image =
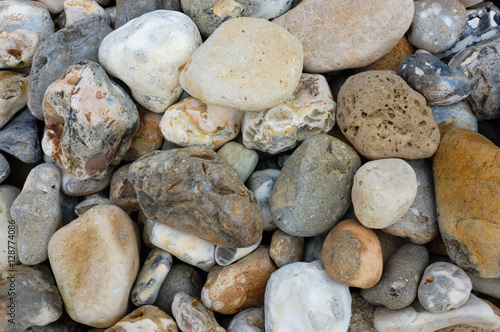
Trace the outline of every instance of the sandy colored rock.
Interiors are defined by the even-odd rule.
[[[39,42],[39,38],[36,32],[29,30],[21,29],[17,29],[13,31],[0,31],[0,68],[15,68],[24,67],[31,64],[34,54]]]
[[[11,266],[19,264],[18,248],[17,243],[18,239],[18,227],[13,220],[10,211],[12,205],[21,190],[11,185],[2,184],[0,187],[0,227],[6,231],[0,232],[0,245],[2,246],[0,250],[0,273],[2,272]],[[9,255],[9,241],[13,241],[16,243],[14,246],[15,252],[13,256],[11,251]]]
[[[291,97],[298,83],[302,72],[303,55],[301,43],[286,30],[264,19],[240,17],[228,21],[221,25],[195,52],[184,68],[179,78],[181,86],[191,95],[211,104],[224,107],[231,107],[246,111],[260,111],[277,105]]]
[[[373,70],[388,70],[397,71],[397,69],[402,60],[415,52],[415,48],[409,43],[407,38],[404,35],[399,41],[394,48],[385,55],[373,63],[361,68],[356,69],[356,72],[359,72]]]
[[[160,130],[160,123],[162,115],[157,113],[151,112],[137,104],[136,104],[140,119],[139,128],[132,138],[132,141],[129,149],[123,157],[123,161],[131,162],[148,153],[161,148],[163,141],[163,137]]]
[[[110,202],[115,205],[127,211],[136,211],[140,210],[140,207],[135,190],[132,184],[129,180],[129,176],[128,173],[130,168],[130,164],[126,164],[121,167],[114,172],[111,180],[109,198]]]
[[[9,71],[0,71],[0,129],[19,111],[27,105],[28,91],[28,84],[29,80],[28,75]]]
[[[270,246],[269,251],[270,256],[274,262],[279,268],[287,264],[296,262],[301,261],[304,249],[304,238],[290,235],[279,229],[274,232],[272,237]]]
[[[177,324],[174,319],[157,307],[150,305],[145,305],[138,308],[123,318],[112,327],[104,331],[107,332],[133,332],[140,331],[149,332],[147,331],[156,332],[178,332]]]

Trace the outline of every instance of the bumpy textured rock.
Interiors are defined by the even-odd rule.
[[[139,260],[138,231],[134,223],[124,211],[113,205],[99,205],[56,232],[52,237],[49,243],[48,252],[50,263],[52,269],[67,312],[74,321],[84,324],[100,328],[112,326],[127,313],[129,294],[139,270]]]
[[[250,308],[242,311],[235,315],[230,322],[226,330],[228,332],[264,332],[264,322],[265,322],[263,309],[258,308]]]
[[[59,192],[61,183],[61,176],[57,167],[53,165],[44,163],[32,169],[27,178],[21,193],[18,195],[11,208],[11,213],[19,228],[18,241],[19,259],[22,264],[31,265],[41,263],[47,259],[47,249],[49,241],[52,236],[62,225],[62,215]]]
[[[158,10],[171,10],[180,11],[181,9],[180,0],[116,0],[116,28],[120,27],[127,23],[127,22],[147,13]]]
[[[161,149],[163,142],[163,137],[160,128],[160,122],[163,115],[149,111],[137,104],[136,105],[137,109],[139,112],[140,121],[139,128],[132,138],[131,145],[122,160],[130,162],[137,160],[140,157],[152,151]]]
[[[377,60],[394,48],[410,26],[413,17],[414,9],[413,1],[408,0],[400,1],[391,0],[387,1],[367,1],[355,6],[349,0],[336,1],[304,0],[296,7],[273,21],[287,29],[300,40],[304,48],[304,71],[311,73],[321,73],[351,68],[363,67]],[[376,23],[372,18],[377,17]]]
[[[44,115],[46,128],[42,143],[43,151],[58,164],[72,175],[81,180],[92,179],[101,179],[107,176],[112,166],[119,164],[123,156],[130,146],[132,137],[138,129],[139,123],[139,115],[133,102],[123,89],[109,79],[104,70],[96,63],[89,61],[81,61],[68,68],[61,78],[53,83],[48,87],[43,100]]]
[[[109,199],[111,203],[118,206],[126,211],[136,211],[141,210],[137,199],[137,195],[133,186],[131,182],[130,184],[128,173],[130,168],[130,164],[126,164],[114,172],[111,180],[110,189]]]
[[[392,50],[381,58],[369,65],[355,70],[358,72],[372,70],[390,70],[397,71],[397,69],[402,60],[414,53],[415,49],[407,40],[406,36],[403,36]]]
[[[24,67],[31,64],[35,51],[39,43],[39,38],[36,32],[23,29],[18,29],[14,31],[0,31],[0,68],[11,68]]]
[[[129,179],[137,192],[139,203],[147,218],[193,234],[216,245],[233,248],[250,246],[257,241],[263,230],[263,222],[261,213],[254,196],[243,184],[234,169],[209,148],[201,147],[186,147],[188,148],[153,152],[139,159],[130,166]]]
[[[258,162],[258,154],[253,150],[245,148],[243,145],[237,142],[228,142],[217,151],[217,155],[224,160],[233,167],[239,176],[243,183],[245,182],[254,170]]]
[[[28,81],[29,79],[27,75],[19,73],[7,71],[0,71],[0,129],[19,111],[27,105],[28,89]]]
[[[177,100],[183,90],[179,84],[179,75],[193,53],[201,45],[201,37],[193,21],[182,12],[159,10],[141,16],[135,19],[109,34],[102,42],[99,49],[99,61],[108,73],[118,78],[128,85],[135,100],[148,110],[158,113],[162,113]]]
[[[228,21],[223,24],[198,48],[182,71],[180,78],[180,84],[189,94],[211,104],[226,107],[231,107],[246,111],[260,111],[275,106],[291,97],[299,81],[302,70],[303,56],[302,47],[297,39],[284,29],[263,19],[240,17]],[[273,43],[268,42],[273,39]]]
[[[278,229],[274,232],[272,237],[270,246],[269,251],[270,256],[274,262],[279,268],[287,264],[297,262],[301,260],[303,254],[304,242],[304,238],[290,235]]]
[[[1,183],[6,180],[10,173],[10,165],[5,157],[1,154],[0,155],[0,183]],[[1,268],[0,270],[1,272]]]
[[[271,196],[272,191],[281,171],[274,169],[265,169],[267,170],[257,171],[253,172],[247,181],[246,184],[250,191],[254,194],[259,206],[262,213],[263,218],[264,222],[264,230],[268,231],[277,229],[277,227],[272,218],[269,205],[269,201]]]
[[[213,313],[209,310],[199,301],[185,293],[180,292],[175,295],[172,305],[172,311],[180,330],[184,332],[202,332],[206,331],[217,332],[225,332],[224,328],[220,327],[215,318]]]
[[[92,18],[80,22],[70,27],[60,30],[53,34],[37,48],[34,56],[30,74],[28,101],[28,106],[33,115],[40,120],[44,120],[44,112],[42,106],[42,101],[46,90],[48,86],[61,77],[66,71],[68,67],[77,61],[88,60],[98,62],[98,49],[104,37],[112,31],[110,27],[103,21],[98,18]]]
[[[320,134],[307,139],[290,157],[283,168],[273,189],[270,201],[270,210],[276,225],[287,234],[298,236],[315,236],[330,230],[343,216],[350,204],[350,196],[354,174],[360,166],[361,162],[357,152],[346,144],[330,136]]]
[[[177,324],[173,318],[155,306],[149,305],[144,305],[123,318],[112,327],[104,331],[107,332],[130,332],[141,331],[148,332],[146,331],[165,332],[178,332]]]
[[[336,104],[333,99],[331,91],[326,80],[322,75],[302,74],[298,85],[292,97],[280,104],[267,110],[256,112],[245,112],[243,119],[242,130],[243,143],[246,147],[274,154],[291,149],[298,143],[315,134],[323,134],[329,132],[335,124],[335,110]]]
[[[433,160],[433,167],[439,228],[448,253],[451,260],[464,269],[471,270],[480,277],[495,278],[500,277],[500,262],[498,258],[500,254],[499,240],[500,236],[500,211],[491,204],[500,197],[500,165],[499,148],[481,135],[471,131],[459,128],[451,128],[443,134],[443,140]]]
[[[104,20],[110,25],[110,20],[108,15],[104,9],[94,0],[64,0],[64,11],[66,15],[66,19],[65,26],[67,27],[76,23],[79,21],[87,19],[89,17],[98,17]]]
[[[410,88],[402,78],[390,71],[368,71],[350,76],[340,89],[338,98],[337,117],[337,122],[344,135],[353,145],[359,153],[370,159],[388,158],[393,157],[397,158],[418,159],[430,157],[436,152],[440,138],[439,130],[424,97]]]
[[[351,313],[351,297],[348,287],[340,284],[333,280],[324,269],[319,260],[311,263],[298,262],[284,266],[272,274],[267,285],[265,297],[265,330],[278,332],[293,331],[342,332],[347,330]]]
[[[12,217],[10,210],[12,204],[21,190],[13,186],[1,184],[0,187],[0,226],[4,231],[0,233],[0,245],[2,246],[0,250],[0,273],[12,266],[19,264],[18,249],[18,227]],[[10,254],[8,249],[13,250],[9,246],[9,240],[11,247],[14,247],[14,255],[11,250]]]
[[[241,126],[241,120],[243,116],[243,112],[238,110],[207,104],[196,98],[192,97],[188,97],[168,108],[163,115],[160,125],[161,132],[166,140],[183,147],[198,145],[208,146],[215,150],[227,142],[233,139],[239,134]]]
[[[477,132],[478,130],[478,122],[468,103],[466,101],[462,101],[451,105],[443,106],[430,106],[435,120],[439,127],[441,132],[446,128],[450,126],[456,126],[462,128],[471,130]]]

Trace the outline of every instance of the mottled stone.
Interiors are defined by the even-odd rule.
[[[215,318],[213,313],[204,306],[201,302],[185,293],[181,292],[175,295],[172,305],[172,311],[180,330],[184,332],[202,332],[206,331],[217,332],[225,332],[224,328],[220,327]]]
[[[196,145],[201,145],[209,147],[215,150],[236,137],[240,131],[243,112],[235,109],[207,104],[196,98],[192,97],[188,97],[169,107],[163,115],[160,125],[161,132],[166,141],[172,142],[180,146],[184,147]]]
[[[112,326],[127,313],[129,294],[139,270],[138,228],[124,211],[113,205],[98,205],[77,219],[57,231],[52,237],[49,243],[48,254],[52,269],[67,312],[74,321],[91,326],[100,328]]]
[[[248,255],[254,251],[260,244],[262,240],[262,235],[257,242],[250,247],[240,248],[226,248],[217,246],[215,250],[215,259],[218,265],[223,266],[227,266]]]
[[[27,105],[28,89],[28,75],[9,71],[0,71],[0,129],[19,111]]]
[[[315,236],[330,230],[340,219],[350,205],[350,196],[354,174],[359,168],[361,163],[360,158],[354,149],[331,136],[319,134],[307,139],[290,157],[283,168],[273,189],[270,201],[270,208],[274,221],[279,228],[290,235],[301,236]]]
[[[397,69],[402,60],[414,53],[415,49],[408,41],[407,36],[403,36],[392,50],[376,61],[364,67],[356,69],[356,72],[359,72],[371,70],[388,70],[397,71]]]
[[[107,332],[133,332],[140,331],[149,332],[147,331],[156,332],[178,332],[177,324],[173,318],[155,306],[149,305],[144,305],[137,309],[136,309],[128,315],[123,318],[112,327],[104,331]]]
[[[378,238],[381,246],[384,264],[388,261],[394,252],[400,247],[408,242],[407,240],[401,237],[394,236],[383,232],[382,230],[375,229],[374,231]]]
[[[257,171],[253,172],[246,182],[247,187],[254,195],[257,200],[260,210],[261,210],[264,222],[264,230],[268,231],[275,230],[277,227],[272,218],[269,205],[269,201],[271,196],[272,191],[281,171],[274,169],[264,169],[266,170]]]
[[[500,236],[500,210],[491,204],[500,197],[500,169],[499,148],[480,134],[462,128],[451,128],[445,132],[439,148],[433,159],[433,168],[439,228],[448,253],[451,260],[464,269],[471,270],[480,277],[495,278],[500,277],[500,262],[498,258],[500,254],[499,240]]]
[[[17,68],[29,66],[31,63],[36,49],[39,43],[39,38],[36,32],[30,30],[20,29],[12,31],[0,31],[0,68]]]
[[[414,244],[405,244],[396,250],[386,263],[380,281],[374,286],[368,289],[361,289],[361,296],[371,304],[382,305],[390,309],[401,309],[407,307],[414,301],[417,296],[417,290],[421,276],[429,261],[429,256],[427,250],[422,246]]]
[[[0,155],[0,183],[1,183],[6,180],[9,175],[11,170],[10,165],[5,157],[1,154]],[[0,270],[1,272],[1,268]]]
[[[180,11],[181,9],[180,0],[116,0],[116,28],[121,27],[129,21],[134,19],[147,13],[158,10],[171,10]]]
[[[460,101],[460,102],[453,104],[445,106],[430,106],[435,120],[439,127],[442,133],[447,127],[454,126],[478,132],[478,122],[468,103],[465,101]]]
[[[347,330],[351,313],[351,297],[348,287],[340,284],[333,280],[324,269],[319,260],[311,263],[298,262],[284,266],[272,274],[267,285],[265,297],[265,330],[278,332],[293,331],[342,332]]]
[[[258,154],[254,150],[248,149],[240,143],[236,142],[228,142],[217,151],[217,156],[224,160],[233,167],[238,174],[243,184],[253,172],[258,162]]]
[[[0,187],[0,226],[3,231],[0,234],[0,243],[1,247],[0,252],[0,273],[16,264],[19,264],[18,242],[18,227],[12,217],[10,211],[12,204],[20,192],[21,190],[13,186],[2,184]],[[10,246],[15,248],[13,256],[11,252],[8,251],[13,249],[9,247],[9,241],[11,241]],[[15,245],[11,245],[13,241]]]
[[[349,77],[340,90],[338,98],[337,117],[337,122],[344,136],[351,142],[358,152],[369,159],[393,158],[421,159],[432,156],[438,148],[440,138],[439,130],[424,97],[409,87],[403,79],[391,71],[367,71]]]
[[[136,211],[140,210],[139,204],[135,190],[132,184],[129,180],[129,174],[130,164],[126,164],[121,167],[114,172],[111,180],[110,189],[109,199],[111,203],[118,206],[126,211]]]
[[[273,233],[269,250],[269,254],[272,259],[278,268],[291,263],[297,262],[301,260],[303,254],[304,244],[304,238],[290,235],[278,229]]]
[[[221,25],[194,53],[180,75],[180,84],[189,94],[204,101],[218,106],[231,107],[245,111],[260,111],[274,106],[291,97],[299,81],[302,70],[303,55],[301,43],[285,29],[264,19],[240,17],[228,21]]]
[[[296,7],[273,21],[287,29],[300,40],[304,48],[304,71],[310,73],[321,73],[351,68],[363,67],[379,59],[393,49],[408,29],[412,21],[414,10],[413,1],[407,0],[401,1],[389,0],[383,1],[379,0],[366,2],[356,6],[347,0],[338,1],[304,0]],[[377,20],[372,19],[377,16]]]
[[[129,181],[133,184],[138,196],[139,203],[147,218],[193,234],[216,245],[231,248],[246,247],[256,243],[263,230],[263,222],[261,213],[254,196],[243,184],[235,170],[225,161],[209,148],[196,146],[187,148],[153,152],[143,157],[131,164],[129,172]]]
[[[138,129],[139,123],[139,115],[133,102],[123,89],[109,79],[104,70],[96,63],[89,61],[81,61],[69,67],[59,80],[55,81],[48,87],[43,100],[44,115],[46,128],[42,142],[42,147],[45,153],[59,165],[79,180],[106,178],[113,166],[119,164],[130,146],[132,137]]]
[[[109,74],[121,79],[130,89],[135,100],[148,110],[158,113],[162,113],[177,100],[182,91],[179,81],[179,75],[193,53],[201,45],[201,37],[193,21],[184,14],[176,11],[158,10],[143,15],[133,20],[109,34],[102,42],[99,49],[99,61]]]
[[[369,303],[357,292],[351,293],[352,299],[351,316],[347,332],[377,332],[373,324],[374,313],[377,306],[373,305]]]
[[[82,201],[78,203],[75,207],[75,215],[80,216],[92,208],[98,205],[109,204],[111,203],[104,193],[100,192],[97,193],[91,194],[85,197],[84,196]]]
[[[132,162],[152,151],[161,149],[163,142],[163,137],[160,128],[160,123],[162,115],[157,113],[151,112],[137,104],[136,105],[138,112],[139,110],[140,123],[137,132],[133,135],[130,147],[123,157],[123,161]]]
[[[66,14],[66,19],[65,26],[67,27],[90,17],[98,17],[104,20],[109,26],[110,20],[105,10],[94,0],[64,0],[64,11]]]
[[[328,233],[325,233],[317,236],[305,238],[304,248],[302,260],[304,262],[312,262],[317,260],[321,260],[322,248],[325,239]]]
[[[335,112],[336,104],[333,99],[329,86],[324,76],[316,74],[302,74],[293,96],[282,103],[267,110],[256,112],[245,112],[243,119],[242,130],[243,143],[246,147],[274,154],[294,148],[296,144],[316,134],[324,134],[330,131],[335,123]]]
[[[65,194],[69,196],[80,196],[87,195],[102,191],[107,188],[110,184],[112,176],[109,173],[104,179],[91,179],[81,180],[76,178],[69,173],[63,168],[60,168],[62,178],[61,191]]]
[[[242,311],[235,315],[231,320],[226,330],[228,332],[264,332],[264,322],[265,322],[263,310],[259,308],[251,308]]]

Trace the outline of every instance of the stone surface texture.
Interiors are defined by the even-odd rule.
[[[226,330],[228,332],[264,332],[265,323],[264,314],[263,310],[259,308],[250,308],[242,311],[235,315],[230,322]]]
[[[184,332],[202,332],[206,331],[215,332],[225,332],[225,329],[220,326],[216,320],[213,313],[204,306],[201,302],[185,293],[181,292],[175,295],[172,305],[172,311],[180,330]]]
[[[278,229],[274,232],[272,237],[270,246],[269,251],[270,256],[274,262],[279,268],[287,264],[301,261],[303,255],[304,243],[304,238],[290,235]]]
[[[111,203],[121,208],[126,211],[136,211],[140,210],[140,207],[135,190],[132,184],[129,180],[129,174],[130,164],[126,164],[114,171],[111,181],[109,191],[109,199]]]
[[[29,80],[28,75],[9,71],[0,71],[0,129],[19,111],[26,106],[28,95],[28,86]]]
[[[268,231],[275,230],[277,227],[273,219],[270,211],[269,202],[273,188],[279,176],[280,171],[276,169],[264,169],[266,170],[257,171],[253,172],[246,182],[248,188],[254,195],[257,200],[259,206],[262,213],[263,218],[264,222],[264,230]]]
[[[145,305],[136,309],[123,318],[112,327],[104,331],[107,332],[134,332],[138,331],[149,332],[178,332],[177,324],[174,319],[157,307],[150,305]]]

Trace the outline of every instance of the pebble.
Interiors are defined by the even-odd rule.
[[[322,262],[329,275],[335,280],[340,283],[352,287],[365,288],[370,288],[379,282],[382,275],[383,263],[383,259],[381,246],[376,234],[370,229],[363,226],[356,219],[347,219],[337,224],[328,234],[323,244],[322,251]]]
[[[130,292],[139,270],[139,263],[138,230],[136,225],[124,211],[113,205],[98,205],[74,221],[58,230],[51,238],[48,248],[48,254],[51,266],[68,315],[75,321],[87,325],[100,328],[106,328],[112,326],[126,314]]]
[[[452,47],[457,42],[461,31],[467,22],[467,16],[465,7],[457,0],[421,0],[415,2],[415,11],[412,23],[407,35],[411,44],[418,48],[424,49],[432,53],[437,53],[445,51]]]
[[[145,14],[158,10],[168,10],[181,11],[180,0],[163,0],[159,1],[153,0],[116,0],[116,29],[122,26],[128,22]]]
[[[209,147],[215,150],[236,137],[240,133],[241,123],[243,112],[235,109],[207,104],[196,98],[192,97],[188,97],[169,107],[164,113],[160,123],[161,132],[165,140],[176,144],[183,147],[197,145],[201,145]]]
[[[416,196],[418,187],[416,174],[412,167],[402,159],[389,158],[367,162],[356,172],[352,189],[352,200],[355,214],[362,225],[369,228],[380,229],[390,226],[398,221],[408,211]]]
[[[351,312],[351,296],[348,287],[340,284],[333,280],[324,269],[319,261],[309,263],[299,262],[286,265],[272,274],[267,284],[265,296],[265,331],[292,331],[343,332],[347,331]]]
[[[64,1],[66,0],[41,0],[37,1],[39,2],[46,6],[46,7],[50,13],[51,14],[59,14],[64,11]]]
[[[316,134],[324,134],[330,131],[335,123],[335,114],[336,104],[333,99],[329,85],[324,76],[317,74],[302,74],[293,96],[282,103],[269,109],[258,112],[245,112],[242,125],[242,132],[243,144],[248,148],[255,149],[272,154],[276,154],[293,148],[300,142]]]
[[[303,262],[311,262],[322,259],[322,247],[325,239],[328,233],[325,233],[320,235],[312,237],[306,237],[304,243],[304,249],[302,259]]]
[[[65,26],[68,27],[78,22],[86,19],[90,17],[97,17],[104,20],[109,26],[110,22],[109,17],[105,10],[94,0],[64,0],[64,11],[66,15],[66,19]]]
[[[7,179],[11,171],[10,165],[5,157],[1,154],[0,155],[0,183],[1,183]]]
[[[207,331],[214,332],[225,332],[224,328],[220,327],[215,318],[213,313],[204,306],[201,302],[185,293],[181,292],[175,295],[172,305],[172,311],[180,330],[184,332],[203,332]]]
[[[364,67],[356,69],[355,71],[359,72],[371,70],[389,70],[396,71],[401,61],[415,52],[415,48],[409,43],[407,37],[403,36],[392,50],[388,53],[376,61]]]
[[[240,248],[226,248],[217,246],[215,250],[215,259],[218,265],[223,266],[227,266],[252,253],[260,244],[262,240],[262,235],[257,242],[250,247]]]
[[[29,80],[28,75],[23,74],[10,71],[0,71],[0,128],[2,128],[5,124],[9,122],[16,113],[26,106],[28,94],[28,84]]]
[[[121,208],[126,211],[130,211],[132,212],[140,210],[140,207],[135,190],[132,184],[129,180],[129,175],[130,164],[125,164],[116,170],[113,174],[110,185],[109,194],[109,199],[111,203]]]
[[[274,262],[278,268],[288,264],[301,261],[303,253],[304,245],[304,238],[290,235],[278,229],[273,234],[270,245],[269,252],[271,258]]]
[[[254,195],[261,210],[264,222],[264,231],[270,231],[275,230],[277,227],[272,217],[269,205],[269,203],[272,191],[281,171],[274,169],[266,169],[264,170],[256,171],[251,174],[246,183],[247,187]]]
[[[36,32],[23,29],[19,29],[12,31],[0,31],[0,68],[22,68],[30,65],[32,61],[34,53],[39,43],[39,38]]]
[[[408,242],[406,239],[388,234],[382,231],[383,230],[373,229],[378,238],[381,246],[384,265],[386,263],[397,249]]]
[[[61,191],[65,194],[69,196],[80,196],[87,195],[102,191],[107,188],[110,184],[112,176],[113,175],[109,174],[105,177],[101,179],[94,179],[90,178],[85,180],[78,179],[73,176],[63,168],[59,168],[62,178]]]
[[[339,140],[325,134],[318,134],[307,139],[297,148],[286,162],[273,189],[270,201],[270,210],[276,225],[283,231],[291,235],[306,237],[315,236],[329,231],[343,216],[350,204],[350,195],[354,174],[359,168],[361,163],[360,158],[354,149]]]
[[[27,178],[21,192],[13,203],[11,209],[12,218],[15,220],[18,227],[18,238],[17,242],[19,258],[21,263],[27,265],[35,265],[43,262],[48,258],[47,253],[47,249],[49,241],[53,235],[62,225],[62,215],[59,192],[61,183],[61,176],[57,167],[50,164],[44,163],[32,169]]]
[[[17,245],[18,241],[18,227],[13,221],[10,210],[13,202],[19,194],[21,190],[11,185],[1,184],[0,187],[0,226],[4,231],[0,232],[0,245],[2,245],[0,252],[0,273],[9,268],[11,263],[14,264],[19,264],[18,247]],[[13,241],[15,249],[14,255],[8,251],[9,241]]]
[[[500,278],[481,278],[476,276],[470,272],[466,272],[471,281],[473,290],[486,294],[497,299],[500,299]]]
[[[441,145],[433,159],[433,168],[439,228],[449,256],[454,263],[466,270],[472,270],[478,277],[495,278],[500,278],[500,268],[498,239],[500,235],[500,211],[492,207],[491,203],[500,197],[500,186],[498,179],[500,172],[500,161],[497,157],[500,148],[480,134],[460,128],[452,128],[443,133]]]
[[[478,132],[478,122],[467,101],[462,101],[446,106],[430,106],[435,120],[439,127],[442,133],[446,127],[454,126]]]
[[[107,198],[103,192],[99,192],[97,193],[91,194],[84,197],[82,201],[78,203],[75,207],[75,215],[80,216],[92,208],[98,205],[109,204],[111,203],[109,199]]]
[[[161,332],[178,332],[177,324],[173,318],[155,306],[149,305],[145,305],[136,309],[123,318],[112,327],[104,331],[107,332],[133,332],[142,331],[146,332],[150,331]]]
[[[367,71],[349,77],[340,89],[337,108],[337,123],[343,134],[352,144],[360,154],[369,159],[394,158],[418,159],[431,157],[437,149],[440,139],[439,130],[425,99],[422,95],[412,89],[401,77],[390,71]]]
[[[245,111],[259,111],[276,106],[292,96],[302,74],[303,56],[302,46],[299,41],[285,29],[264,19],[245,17],[240,17],[226,21],[196,50],[180,75],[180,84],[189,94],[210,104],[225,107],[230,107]]]
[[[351,317],[348,332],[377,332],[373,324],[374,314],[377,306],[368,303],[358,292],[354,292],[351,294],[352,298]]]
[[[134,99],[145,108],[156,113],[162,113],[177,100],[183,90],[179,84],[179,75],[193,53],[201,44],[201,37],[193,21],[186,15],[176,11],[158,10],[143,15],[118,28],[104,38],[99,49],[99,61],[109,74],[120,79],[131,89]]]
[[[368,289],[361,289],[361,296],[371,304],[382,305],[390,309],[401,309],[407,307],[416,299],[418,286],[423,272],[428,265],[429,257],[427,250],[423,246],[414,244],[405,244],[397,249],[385,264],[382,276],[379,282],[374,286]]]
[[[465,272],[459,266],[445,262],[437,262],[428,266],[425,270],[420,282],[418,289],[418,298],[421,305],[427,310],[431,312],[444,312],[458,308],[466,303],[472,289],[472,282]]]
[[[228,332],[264,332],[264,327],[265,323],[264,314],[263,310],[259,308],[252,308],[241,311],[232,318],[226,330]]]
[[[234,142],[228,142],[217,151],[217,156],[224,160],[233,167],[238,174],[243,184],[253,172],[258,162],[258,154],[254,150],[248,149],[240,143]]]

